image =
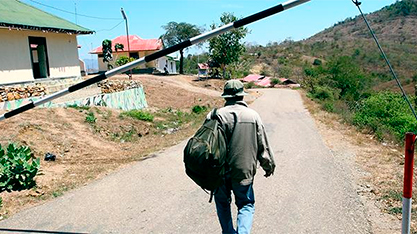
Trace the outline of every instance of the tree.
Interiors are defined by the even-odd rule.
[[[123,51],[124,49],[124,45],[119,43],[116,43],[115,45],[115,49],[116,53],[118,51]]]
[[[166,33],[164,34],[160,37],[163,41],[166,46],[170,47],[180,43],[192,37],[196,36],[200,34],[202,30],[195,25],[189,24],[184,22],[180,23],[172,22],[170,22],[166,25],[162,26],[162,28],[166,30]],[[183,69],[184,49],[182,49],[178,52],[180,52],[180,74],[183,74]]]
[[[226,66],[234,62],[237,62],[242,54],[245,50],[244,45],[240,42],[247,34],[249,32],[247,28],[241,27],[213,38],[209,40],[209,50],[210,56],[212,60],[219,64],[223,71],[223,77],[225,77]],[[220,19],[221,23],[220,25],[212,24],[210,29],[216,29],[216,28],[233,22],[238,19],[231,13],[223,13]]]
[[[104,39],[106,40],[103,40],[102,45],[103,58],[103,62],[107,63],[108,69],[111,69],[112,67],[111,63],[109,62],[113,60],[112,51],[112,41],[108,39]]]
[[[340,90],[340,97],[348,101],[357,101],[360,97],[361,93],[369,86],[367,83],[369,79],[366,79],[364,73],[360,69],[360,68],[354,61],[351,57],[346,56],[342,56],[333,59],[329,61],[328,65],[328,71],[329,79],[333,82],[332,86]]]

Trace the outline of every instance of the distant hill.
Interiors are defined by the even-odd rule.
[[[252,55],[256,55],[255,67],[263,67],[271,73],[275,73],[274,69],[280,76],[284,75],[289,76],[294,79],[299,79],[302,71],[302,66],[306,63],[312,63],[316,58],[324,62],[334,56],[350,56],[363,68],[379,80],[376,84],[375,89],[396,88],[394,83],[389,82],[392,78],[368,30],[364,21],[360,15],[337,23],[333,26],[305,40],[296,42],[288,40],[281,43],[270,43],[266,47],[258,46],[248,46],[248,53]],[[367,17],[382,46],[396,71],[409,92],[414,91],[413,85],[411,81],[412,77],[417,75],[417,0],[402,0],[373,13],[367,14]],[[279,68],[277,66],[286,70],[283,74],[279,74]]]
[[[395,3],[395,4],[385,7],[378,11],[370,14],[366,16],[378,38],[382,41],[387,41],[392,43],[405,44],[403,43],[413,44],[417,44],[417,29],[416,25],[417,21],[417,0],[404,0]],[[307,42],[331,41],[363,39],[372,39],[370,34],[361,16],[358,16],[354,18],[349,18],[336,24],[332,27],[321,32],[308,39]]]

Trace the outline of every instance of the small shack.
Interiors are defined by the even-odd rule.
[[[208,78],[209,70],[209,65],[206,63],[198,63],[198,78],[201,79],[203,77],[207,79]]]

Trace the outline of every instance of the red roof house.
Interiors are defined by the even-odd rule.
[[[261,75],[255,74],[251,74],[242,79],[243,82],[254,82],[256,85],[265,87],[269,87],[271,86],[271,82],[270,77],[268,77]]]
[[[136,35],[130,35],[129,38],[129,42],[130,52],[151,51],[162,50],[163,46],[162,40],[158,39],[143,39]],[[122,51],[127,51],[128,49],[127,36],[120,36],[112,40],[113,51],[115,51],[114,46],[117,44],[123,44],[124,46],[124,50]],[[101,54],[102,52],[102,47],[100,46],[89,53],[94,54]]]
[[[163,43],[161,39],[143,39],[136,35],[129,35],[129,47],[127,41],[127,36],[120,36],[112,40],[112,47],[114,57],[112,63],[122,56],[130,57],[137,59],[151,54],[162,49],[163,49]],[[103,55],[102,46],[101,46],[89,52],[92,54],[98,54],[98,61],[99,71],[101,72],[109,70],[108,65],[103,62]],[[164,67],[168,62],[166,58],[164,62],[158,61],[152,61],[144,65],[139,66],[138,68],[156,68],[160,70],[164,71]],[[117,44],[122,44],[125,49],[116,51],[114,47]],[[165,65],[159,65],[163,63]]]

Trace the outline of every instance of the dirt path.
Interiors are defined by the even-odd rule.
[[[224,81],[216,80],[198,81],[196,77],[180,75],[172,76],[139,75],[135,75],[133,80],[138,80],[142,82],[145,86],[150,85],[166,86],[187,90],[191,92],[198,93],[203,93],[209,96],[217,97],[220,95],[220,91],[218,87],[218,83],[224,83]],[[190,83],[194,83],[196,84],[200,83],[201,87]],[[207,89],[207,87],[211,87],[214,89]]]
[[[251,106],[260,113],[268,132],[275,154],[277,165],[276,175],[269,179],[265,179],[260,168],[255,182],[256,208],[253,233],[372,233],[372,229],[367,217],[367,211],[356,192],[355,179],[352,175],[351,158],[335,156],[325,145],[310,115],[303,105],[299,93],[291,90],[261,90],[265,93]],[[182,151],[185,141],[144,161],[139,162],[90,185],[69,193],[49,203],[26,210],[0,223],[0,228],[12,230],[14,234],[19,230],[32,231],[51,231],[93,233],[219,233],[220,229],[213,204],[207,203],[208,196],[185,175],[182,162]]]

